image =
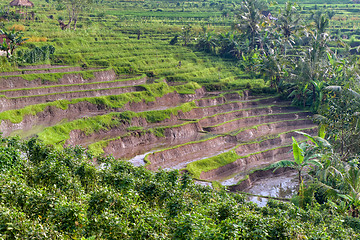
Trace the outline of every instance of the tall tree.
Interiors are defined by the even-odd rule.
[[[360,94],[346,87],[336,86],[330,86],[325,88],[333,93],[329,95],[329,100],[327,104],[327,108],[324,109],[322,113],[322,117],[318,117],[319,122],[325,125],[328,130],[330,139],[333,141],[334,145],[338,150],[342,160],[348,159],[349,157],[353,157],[360,154],[360,121],[359,117],[360,113]]]
[[[278,19],[276,25],[277,31],[282,34],[282,44],[285,56],[287,52],[287,47],[288,45],[291,49],[295,43],[294,35],[300,30],[303,29],[303,25],[301,23],[301,19],[300,15],[298,11],[298,6],[296,3],[286,2],[285,7],[280,9],[279,12]]]
[[[307,94],[301,96],[304,108],[307,104],[307,102],[311,105],[316,102],[317,95],[315,82],[326,81],[329,75],[329,71],[331,67],[327,55],[331,52],[328,46],[329,36],[326,32],[326,29],[328,25],[328,19],[323,15],[321,15],[314,21],[315,29],[311,29],[310,26],[304,32],[304,37],[302,38],[302,42],[305,46],[301,47],[297,52],[297,56],[294,61],[294,69],[292,77],[294,81],[293,84],[292,95],[298,95],[294,92],[304,93],[305,89]]]
[[[264,22],[266,17],[262,12],[267,8],[265,2],[261,0],[243,0],[239,12],[235,15],[238,22],[234,27],[242,33],[245,34],[250,43],[250,48],[255,49],[258,44],[259,35]]]

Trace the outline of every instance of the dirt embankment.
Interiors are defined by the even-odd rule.
[[[146,167],[151,170],[156,170],[160,167],[165,168],[171,167],[183,162],[186,162],[211,155],[232,147],[236,145],[236,140],[231,136],[222,136],[215,138],[204,141],[191,143],[176,147],[177,148],[168,149],[150,154],[148,156],[148,160],[152,163]]]
[[[102,138],[106,139],[115,138],[113,137],[124,135],[127,131],[126,129],[130,127],[141,127],[144,129],[157,127],[162,126],[169,126],[176,125],[184,123],[184,121],[178,119],[184,119],[185,114],[188,119],[195,119],[206,116],[208,112],[207,109],[209,108],[195,108],[188,112],[183,112],[179,111],[177,115],[171,115],[171,117],[160,122],[152,123],[147,122],[146,119],[140,118],[136,118],[132,119],[131,124],[127,123],[122,123],[116,126],[97,132],[92,133],[87,135],[78,130],[74,131],[70,134],[70,139],[65,143],[75,145],[77,144],[86,145],[89,143],[97,141],[102,139]],[[216,107],[209,107],[212,109],[211,112],[222,111],[221,108],[226,105],[221,105]],[[228,94],[234,99],[237,97],[233,94]],[[235,95],[239,96],[238,94]]]
[[[20,71],[8,72],[4,72],[0,73],[0,76],[10,76],[14,75],[31,74],[53,73],[60,73],[69,72],[80,71],[84,70],[80,67],[66,67],[62,66],[55,68],[53,66],[47,65],[43,65],[42,68],[49,68],[47,69],[37,69],[41,67],[37,66],[35,67],[38,67],[33,69],[35,70],[28,71],[31,69],[27,68],[22,68],[25,70]]]
[[[144,90],[143,87],[139,87],[135,86],[136,87],[125,87],[109,89],[94,90],[73,92],[58,93],[47,95],[31,96],[27,97],[11,98],[8,99],[4,98],[0,98],[0,111],[5,111],[15,109],[19,109],[31,105],[41,104],[42,103],[65,99],[68,100],[79,98],[97,97],[113,95],[117,95],[119,94]]]
[[[212,180],[220,180],[239,172],[246,172],[252,169],[257,168],[285,159],[289,159],[292,157],[292,153],[290,151],[292,147],[285,145],[290,145],[292,141],[292,137],[296,137],[300,141],[305,139],[305,137],[297,133],[293,132],[289,132],[281,135],[277,138],[265,140],[259,143],[253,143],[241,145],[236,148],[235,151],[239,156],[244,156],[248,155],[252,153],[261,152],[244,158],[241,158],[234,162],[213,170],[207,172],[203,172],[200,176],[201,179]],[[310,129],[305,129],[300,131],[313,135],[317,130],[317,128]],[[276,148],[278,149],[269,150],[265,152],[266,149],[271,149]],[[280,147],[285,146],[287,147]]]
[[[243,101],[248,100],[249,96],[247,95],[249,95],[248,91],[244,91],[242,96],[237,93],[230,93],[219,96],[214,97],[210,97],[214,94],[212,94],[209,96],[202,99],[200,99],[196,101],[196,105],[199,107],[206,107],[215,106],[227,103],[227,102],[236,101]]]
[[[115,157],[120,158],[128,158],[136,156],[138,154],[142,154],[154,148],[158,147],[162,145],[168,147],[184,143],[196,139],[198,135],[198,123],[190,123],[171,128],[164,129],[163,136],[156,135],[155,133],[139,131],[133,132],[130,135],[122,137],[118,139],[110,141],[104,149],[105,154],[111,154]]]
[[[248,157],[239,159],[234,162],[210,171],[201,173],[200,176],[201,179],[210,180],[220,180],[239,172],[246,172],[256,167],[264,166],[278,161],[291,158],[292,154],[290,151],[292,146],[286,146],[288,147],[283,147],[252,155]]]
[[[306,118],[311,113],[305,112],[300,112],[296,113],[283,114],[275,115],[268,115],[245,118],[236,119],[232,121],[228,122],[212,127],[204,127],[204,130],[209,132],[216,133],[224,133],[234,131],[243,128],[261,124],[266,123],[274,122],[278,121],[293,120]]]
[[[180,124],[185,122],[179,121],[173,114],[170,118],[160,122],[154,123],[150,123],[144,118],[132,118],[130,123],[126,121],[119,122],[119,124],[115,126],[115,125],[103,130],[97,131],[90,134],[86,134],[80,130],[74,130],[70,132],[70,138],[66,141],[65,145],[81,145],[85,146],[97,141],[109,139],[124,135],[129,132],[128,127],[140,127],[144,129],[152,128],[162,126],[171,125],[175,125]]]
[[[124,87],[145,84],[148,77],[145,77],[140,79],[127,81],[121,81],[111,82],[107,81],[98,83],[90,84],[80,84],[82,85],[75,84],[64,86],[57,86],[55,85],[51,87],[40,88],[32,89],[24,89],[13,91],[0,91],[0,95],[4,95],[7,97],[15,97],[28,96],[48,94],[61,93],[67,92],[82,91],[87,91],[91,90],[96,91],[101,91],[98,89],[115,88]],[[119,89],[123,92],[124,90]]]
[[[258,142],[254,143],[241,145],[236,148],[235,151],[240,156],[249,154],[255,152],[257,152],[272,148],[278,147],[284,145],[288,145],[292,143],[292,137],[295,137],[298,141],[301,140],[305,139],[303,136],[295,132],[287,132],[289,133],[281,134],[279,137]],[[311,135],[317,131],[316,127],[311,129],[306,129],[302,130],[302,131]]]
[[[244,110],[229,112],[222,114],[218,114],[215,116],[202,119],[200,121],[201,126],[206,127],[215,125],[235,119],[248,117],[253,116],[269,114],[273,114],[298,111],[299,110],[293,107],[263,107],[265,108],[260,108]]]
[[[202,105],[198,108],[192,110],[194,111],[189,113],[193,116],[188,116],[186,112],[181,118],[190,118],[196,116],[196,118],[200,118],[213,115],[237,110],[269,105],[273,104],[277,104],[280,106],[285,104],[281,102],[278,103],[278,98],[271,98],[259,100],[253,100],[245,101],[239,100],[228,102],[230,101],[224,100],[222,96],[221,98],[213,100],[214,99],[201,100],[201,104],[197,103],[197,106]],[[216,102],[222,102],[220,105],[216,105]]]
[[[263,136],[266,136],[272,134],[278,134],[282,132],[290,131],[296,129],[302,129],[306,128],[315,127],[316,125],[309,119],[305,119],[307,120],[300,120],[288,121],[271,123],[258,126],[255,128],[248,129],[240,132],[236,135],[236,137],[239,142],[247,142]]]
[[[137,103],[133,102],[125,104],[123,108],[111,108],[111,109],[104,105],[96,105],[85,101],[69,105],[67,109],[63,110],[53,106],[46,107],[44,111],[40,112],[35,115],[25,115],[22,122],[18,123],[13,123],[8,120],[1,121],[0,126],[0,131],[3,132],[4,136],[8,136],[12,131],[19,130],[29,131],[35,125],[51,126],[56,124],[63,120],[72,121],[80,118],[87,117],[114,112],[131,111],[138,112],[148,110],[165,109],[169,107],[173,107],[179,104],[191,101],[203,97],[205,93],[203,89],[198,89],[195,94],[179,94],[175,92],[167,94],[162,97],[158,97],[155,101],[151,102],[142,101]]]
[[[262,170],[255,171],[255,172],[248,175],[248,178],[235,185],[228,186],[228,189],[233,192],[242,191],[244,191],[249,188],[257,181],[264,178],[269,178],[275,176],[281,175],[285,173],[286,172],[295,171],[294,169],[288,168],[280,168],[274,171],[274,169]]]
[[[54,85],[59,84],[63,85],[70,84],[74,84],[94,82],[98,82],[115,80],[117,77],[113,70],[106,70],[104,71],[94,72],[94,78],[84,79],[81,73],[74,73],[64,74],[62,78],[55,82],[51,81],[48,81],[40,79],[32,80],[33,81],[26,80],[21,77],[14,77],[0,78],[0,88],[1,90],[21,88],[32,88],[47,85]]]

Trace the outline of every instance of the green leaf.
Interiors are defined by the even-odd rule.
[[[349,195],[345,194],[347,195],[342,194],[338,194],[338,196],[346,200],[353,201],[353,198]]]
[[[318,135],[319,137],[324,139],[325,137],[325,133],[326,135],[325,130],[326,128],[324,124],[322,124],[319,129]]]
[[[320,168],[323,168],[323,165],[320,163],[321,162],[315,159],[311,159],[313,160],[309,160],[307,163],[314,165]]]
[[[304,136],[305,136],[318,147],[318,144],[317,141],[314,139],[315,138],[310,135],[306,133],[298,131],[295,131],[295,132]]]
[[[282,168],[288,167],[292,168],[296,168],[297,164],[293,161],[287,160],[284,160],[277,162],[270,165],[269,168],[274,168],[273,172],[274,170],[274,173],[277,169]]]
[[[294,137],[292,137],[293,143],[293,154],[295,162],[299,165],[301,165],[304,159],[303,152],[303,150],[302,150]]]

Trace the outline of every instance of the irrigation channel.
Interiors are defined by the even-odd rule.
[[[195,179],[205,182],[217,181],[234,191],[245,191],[258,195],[289,197],[297,186],[292,180],[293,175],[288,172],[252,177],[250,176],[254,169],[262,169],[270,164],[280,160],[291,159],[291,142],[293,137],[300,141],[304,138],[295,131],[301,131],[316,135],[317,127],[310,119],[311,113],[297,109],[275,95],[252,96],[248,91],[220,92],[207,92],[199,84],[187,83],[168,84],[164,79],[149,79],[144,75],[116,75],[112,69],[85,69],[70,67],[37,66],[29,70],[4,74],[0,78],[1,88],[0,130],[6,136],[17,134],[24,137],[37,136],[46,143],[52,144],[60,148],[71,145],[82,145],[97,155],[112,155],[116,158],[128,160],[137,166],[144,165],[147,169],[155,171],[176,169],[189,172]]]

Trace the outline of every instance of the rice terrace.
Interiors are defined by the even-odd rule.
[[[334,0],[300,0],[296,2],[255,0],[180,0],[176,1],[158,0],[32,0],[0,1],[0,205],[0,239],[360,239],[360,95],[359,91],[360,5],[358,1]]]

